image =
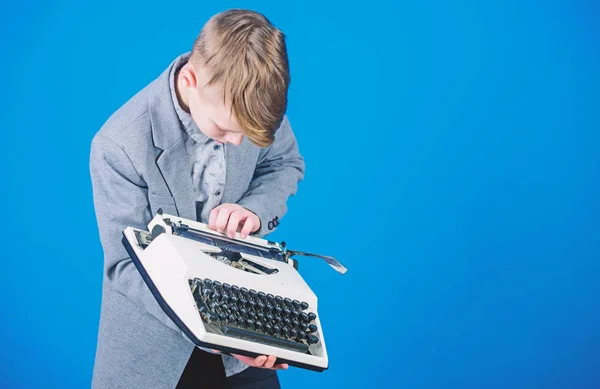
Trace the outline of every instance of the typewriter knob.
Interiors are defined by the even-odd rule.
[[[311,334],[311,335],[308,336],[307,340],[308,344],[314,344],[318,343],[318,338],[316,336]]]

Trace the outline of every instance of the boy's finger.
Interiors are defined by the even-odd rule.
[[[222,206],[218,206],[214,208],[213,208],[210,213],[209,216],[209,220],[208,224],[210,229],[216,230],[216,224],[217,216]]]
[[[264,365],[262,366],[265,368],[269,368],[269,369],[273,367],[275,363],[276,359],[276,356],[269,356],[266,361]]]
[[[230,238],[234,238],[237,230],[240,223],[241,217],[240,213],[237,211],[235,211],[230,214],[228,223],[227,228],[227,236]]]
[[[229,218],[231,212],[229,208],[224,207],[219,210],[219,211],[216,222],[216,230],[220,232],[224,232],[227,226],[227,222]]]
[[[254,222],[252,217],[247,217],[245,221],[242,229],[240,233],[241,238],[246,238],[253,230],[254,226],[255,228]]]
[[[267,357],[263,355],[255,358],[254,361],[256,365],[256,367],[263,367],[263,366],[267,360]]]

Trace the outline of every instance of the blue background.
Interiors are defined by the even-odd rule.
[[[598,3],[590,1],[438,1],[400,2],[376,0],[359,5],[338,1],[297,3],[259,1],[217,2],[108,1],[86,2],[67,0],[4,3],[0,16],[0,155],[3,219],[0,225],[2,268],[0,272],[0,388],[77,388],[90,387],[101,298],[102,258],[93,208],[88,165],[90,139],[112,112],[162,72],[177,55],[189,50],[202,25],[212,15],[233,6],[263,11],[287,35],[292,74],[289,115],[307,164],[307,175],[274,237],[295,248],[337,256],[350,270],[340,277],[321,262],[303,260],[300,271],[317,294],[329,351],[330,369],[322,374],[293,369],[279,375],[285,388],[329,387],[476,388],[590,388],[600,386],[600,224],[600,36]]]

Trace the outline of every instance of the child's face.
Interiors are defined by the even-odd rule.
[[[196,86],[190,89],[188,97],[188,102],[190,113],[199,129],[207,136],[213,139],[219,143],[230,143],[236,145],[240,145],[244,137],[244,133],[236,119],[231,112],[230,104],[224,104],[220,86],[216,85],[205,86],[209,79],[204,69],[199,69],[195,71],[196,79]]]

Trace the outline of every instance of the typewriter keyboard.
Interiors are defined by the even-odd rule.
[[[213,280],[196,278],[188,281],[201,318],[206,322],[217,327],[224,335],[307,353],[310,345],[318,342],[316,321],[316,315],[312,312],[306,312],[309,307],[308,303],[250,289]]]

